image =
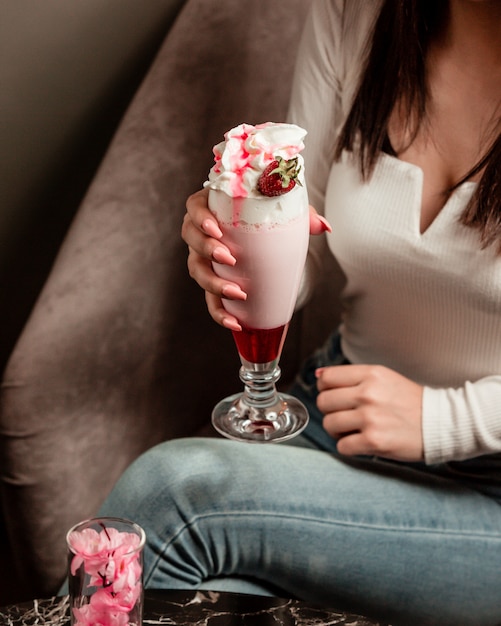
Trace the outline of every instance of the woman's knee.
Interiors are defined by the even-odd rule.
[[[145,518],[173,506],[194,502],[203,507],[204,502],[212,504],[219,499],[220,493],[229,487],[235,474],[238,454],[234,453],[226,444],[230,442],[209,439],[187,438],[162,443],[145,452],[129,466],[115,486],[101,509],[101,515],[119,515],[136,519]]]

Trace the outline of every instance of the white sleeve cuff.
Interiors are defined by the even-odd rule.
[[[424,387],[423,398],[422,421],[425,463],[431,464],[456,460],[462,460],[486,454],[501,452],[501,376],[491,376],[474,383],[468,382],[460,389],[436,389]]]

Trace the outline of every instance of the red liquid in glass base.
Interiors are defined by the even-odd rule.
[[[289,324],[285,324],[276,328],[268,329],[258,329],[242,327],[242,331],[233,332],[233,336],[240,355],[247,361],[254,363],[268,363],[277,359],[280,355]]]

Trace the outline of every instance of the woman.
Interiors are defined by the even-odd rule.
[[[102,512],[130,516],[147,530],[146,584],[152,587],[201,587],[252,590],[265,588],[402,624],[492,624],[501,623],[501,507],[501,193],[500,189],[501,3],[497,0],[380,0],[317,0],[313,5],[300,48],[289,119],[308,130],[305,158],[310,202],[334,227],[327,240],[346,277],[341,328],[305,365],[293,390],[310,408],[310,425],[294,445],[252,446],[221,440],[186,440],[160,445],[139,459],[121,480]],[[206,292],[209,313],[221,325],[233,329],[238,322],[222,308],[221,297],[244,298],[240,287],[214,276],[210,260],[232,263],[207,204],[205,191],[190,197],[182,235],[189,247],[189,272]],[[325,220],[311,211],[311,233],[326,231]]]

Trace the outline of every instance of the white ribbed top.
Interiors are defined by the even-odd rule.
[[[361,51],[379,3],[362,0],[315,0],[302,42],[290,112],[291,120],[309,130],[304,156],[310,202],[327,217],[334,230],[327,240],[346,276],[343,300],[342,344],[346,356],[354,363],[376,363],[388,366],[425,386],[423,402],[423,431],[426,461],[430,463],[464,459],[501,450],[501,258],[494,249],[480,250],[477,232],[459,225],[458,218],[475,189],[475,183],[464,183],[446,202],[438,216],[423,234],[419,229],[423,175],[421,168],[385,154],[381,155],[371,180],[364,184],[349,155],[334,165],[330,156],[336,132],[343,122],[352,100],[360,67]]]

